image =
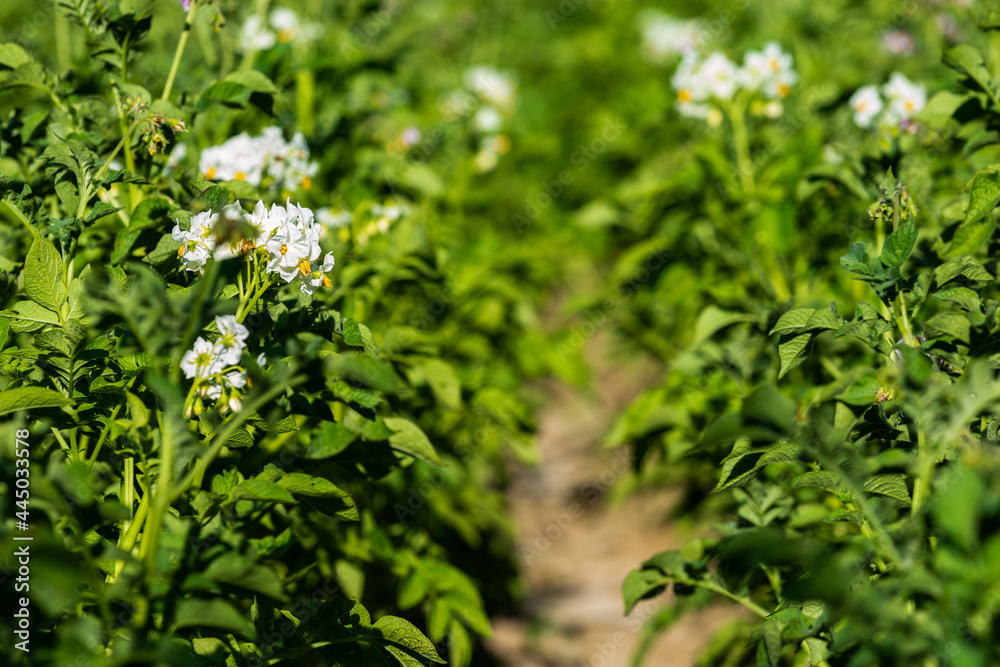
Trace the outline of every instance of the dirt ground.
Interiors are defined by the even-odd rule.
[[[598,335],[588,344],[587,355],[594,376],[593,389],[578,390],[552,381],[543,386],[550,399],[540,418],[539,444],[542,460],[538,467],[521,470],[511,490],[510,502],[519,533],[522,564],[529,589],[528,610],[532,620],[494,618],[495,635],[490,644],[495,654],[513,667],[626,667],[640,636],[641,621],[661,606],[670,603],[670,594],[640,604],[630,618],[624,618],[620,584],[628,572],[654,553],[683,545],[681,539],[673,534],[666,518],[675,496],[667,490],[634,496],[618,505],[608,504],[606,492],[628,469],[628,452],[603,449],[600,441],[621,409],[644,388],[657,383],[664,372],[642,359],[628,361],[613,349],[608,337]],[[684,619],[660,637],[643,664],[657,667],[689,667],[715,630],[741,612],[732,606],[721,605]]]

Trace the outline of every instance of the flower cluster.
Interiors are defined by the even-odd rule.
[[[474,159],[475,168],[481,172],[488,172],[495,168],[501,156],[510,150],[510,140],[506,135],[501,133],[505,116],[511,114],[516,104],[516,85],[514,76],[508,72],[503,72],[487,66],[477,66],[467,70],[464,77],[466,86],[478,96],[482,103],[471,118],[471,126],[479,135],[480,148]]]
[[[723,117],[717,105],[731,100],[740,92],[752,97],[758,96],[768,101],[760,107],[765,116],[776,117],[782,113],[781,99],[786,98],[799,76],[794,70],[791,55],[784,52],[777,43],[770,42],[760,51],[750,51],[745,55],[743,67],[739,67],[720,52],[713,53],[704,58],[699,53],[691,52],[686,54],[677,69],[671,82],[677,93],[678,110],[684,115],[707,120],[711,125],[718,125]]]
[[[312,41],[317,39],[323,34],[323,27],[318,24],[304,24],[295,12],[286,8],[276,8],[270,12],[265,22],[256,14],[249,16],[243,26],[240,37],[241,49],[245,51],[249,47],[261,51],[271,48],[277,43],[290,43],[297,38]]]
[[[372,218],[361,230],[357,236],[357,242],[363,245],[368,243],[370,238],[378,234],[382,234],[387,233],[392,223],[398,220],[408,213],[409,209],[405,205],[388,202],[385,204],[376,204],[371,207],[371,212]]]
[[[201,337],[196,340],[191,350],[187,351],[181,360],[180,367],[187,378],[195,380],[192,392],[200,400],[196,405],[201,406],[201,400],[206,399],[224,404],[234,411],[238,411],[241,407],[238,390],[247,385],[247,373],[239,364],[249,333],[246,327],[238,323],[235,316],[227,315],[215,317],[215,324],[219,335],[214,342]],[[264,359],[262,354],[258,359],[258,364],[263,365]]]
[[[334,257],[330,252],[321,260],[322,252],[319,243],[321,226],[315,222],[313,212],[289,201],[283,206],[275,204],[268,210],[262,202],[258,202],[253,211],[248,215],[236,204],[228,205],[219,212],[207,211],[192,217],[189,230],[183,230],[178,223],[172,230],[172,237],[181,244],[178,254],[188,271],[201,271],[209,259],[221,260],[239,256],[245,256],[266,258],[265,273],[275,280],[279,279],[289,284],[298,278],[301,292],[312,295],[319,286],[329,287],[331,283],[327,273],[334,267]]]
[[[909,127],[911,117],[925,106],[927,99],[925,87],[921,84],[915,84],[900,72],[894,72],[881,88],[871,85],[860,88],[851,97],[849,103],[854,113],[854,121],[859,127],[868,128],[875,126],[892,129],[897,128],[905,129]]]
[[[652,64],[664,64],[677,55],[685,55],[696,52],[699,35],[702,31],[702,24],[696,20],[679,20],[658,10],[649,9],[640,12],[637,18],[637,24],[642,33],[644,57]]]
[[[297,132],[289,143],[285,141],[280,128],[273,126],[264,130],[260,137],[252,137],[244,133],[231,138],[221,145],[209,148],[202,152],[199,167],[209,180],[243,180],[258,188],[266,180],[278,188],[291,191],[300,187],[307,190],[312,187],[312,178],[318,170],[318,164],[310,161],[310,151],[303,135]]]

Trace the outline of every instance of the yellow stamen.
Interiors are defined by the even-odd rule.
[[[322,279],[322,284],[323,286],[328,288],[332,286],[332,283],[327,275],[324,272]]]
[[[310,190],[312,186],[312,181],[309,176],[305,176],[302,180],[302,188],[306,190]]]
[[[311,275],[311,263],[306,259],[301,259],[299,263],[299,270],[303,276],[308,277]]]
[[[287,245],[285,244],[283,244],[280,249],[280,252],[283,257],[286,254],[287,250]]]
[[[678,101],[685,104],[690,102],[694,99],[689,89],[684,88],[680,90],[677,97]]]
[[[779,97],[783,98],[787,96],[790,91],[789,85],[785,84],[779,84],[777,88],[777,92]]]
[[[178,250],[178,257],[183,257],[186,249],[186,244],[182,244]]]
[[[240,181],[246,180],[245,179],[245,174],[242,172],[236,172],[235,176],[234,174],[234,179]]]
[[[279,31],[277,35],[278,40],[282,43],[289,43],[293,39],[294,35],[294,31],[290,29],[284,29]]]
[[[214,177],[216,173],[216,169],[213,167],[209,167],[207,171],[206,172],[206,178],[211,181]]]

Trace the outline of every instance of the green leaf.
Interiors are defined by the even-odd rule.
[[[942,312],[925,322],[925,329],[929,336],[937,337],[950,336],[967,343],[969,342],[970,330],[970,324],[968,316],[964,314],[956,312]]]
[[[0,350],[2,350],[7,340],[10,328],[10,324],[8,320],[0,317]]]
[[[980,516],[984,508],[983,495],[986,489],[982,479],[971,469],[955,465],[947,474],[940,477],[931,500],[931,511],[935,520],[935,529],[940,530],[947,534],[951,540],[966,550],[972,550],[979,538]]]
[[[978,220],[990,212],[1000,201],[1000,165],[992,165],[977,173],[970,184],[970,199],[964,223],[968,224]]]
[[[24,271],[24,289],[28,296],[37,303],[52,311],[58,312],[67,296],[67,289],[65,284],[64,267],[61,255],[55,247],[44,238],[36,237],[33,242],[26,259]]]
[[[650,569],[638,569],[628,573],[622,585],[622,591],[626,615],[630,614],[639,601],[659,594],[665,586],[673,581],[672,577],[667,576],[656,570]]]
[[[59,325],[59,319],[58,314],[41,306],[33,301],[21,301],[14,304],[10,309],[0,312],[2,316],[8,320],[11,328],[16,332],[32,332],[40,329],[47,325]]]
[[[53,390],[41,387],[21,387],[0,392],[0,416],[14,411],[67,406],[73,405],[74,401]]]
[[[395,417],[385,417],[384,421],[387,427],[395,432],[388,439],[391,447],[400,451],[436,465],[441,465],[442,463],[432,444],[422,430],[415,424],[407,419]]]
[[[334,456],[342,451],[352,442],[356,439],[357,435],[337,422],[327,421],[313,436],[308,447],[306,458],[313,459],[322,459]]]
[[[233,552],[226,552],[211,562],[204,572],[204,576],[216,582],[240,587],[266,595],[277,600],[286,601],[287,597],[284,592],[280,577],[270,568],[256,563],[244,556]]]
[[[863,485],[863,490],[871,494],[881,495],[902,501],[908,504],[910,503],[910,498],[903,474],[884,474],[875,476]]]
[[[775,388],[768,386],[761,386],[743,401],[741,409],[744,424],[751,424],[764,425],[786,434],[791,434],[793,430],[798,408],[797,402],[782,395]]]
[[[950,91],[939,91],[932,96],[922,110],[914,115],[915,119],[921,121],[934,128],[941,129],[946,127],[956,111],[967,101],[973,98],[967,94],[957,94]]]
[[[454,622],[450,624],[448,636],[449,640],[448,645],[448,653],[449,663],[455,667],[467,667],[471,664],[472,652],[472,644],[468,633],[460,623]]]
[[[255,639],[256,635],[253,625],[244,615],[227,602],[220,599],[205,600],[189,598],[180,601],[177,605],[176,614],[176,628],[182,628],[186,627],[197,628],[207,627],[215,628],[251,639]]]
[[[0,43],[0,65],[7,68],[16,69],[32,61],[31,55],[16,43],[10,42]]]
[[[158,228],[166,229],[169,225],[169,219],[167,215],[172,207],[171,203],[166,199],[155,197],[144,199],[132,213],[129,226],[120,230],[116,236],[111,258],[112,264],[118,264],[128,256],[133,246],[143,231],[152,228]]]
[[[224,81],[238,84],[247,88],[252,91],[270,94],[276,94],[280,92],[271,79],[258,70],[251,69],[233,72],[226,76]]]
[[[813,308],[795,308],[783,314],[768,334],[784,334],[831,329],[838,329],[843,323],[842,319],[830,310],[826,308],[817,309]]]
[[[434,358],[412,358],[411,361],[427,382],[437,400],[448,409],[457,410],[461,409],[461,383],[452,366],[443,360]]]
[[[871,260],[866,250],[865,243],[857,242],[852,245],[850,250],[847,254],[840,257],[841,266],[848,271],[864,276],[869,276],[873,275],[873,270],[871,266]]]
[[[380,633],[382,637],[392,643],[387,648],[400,663],[406,667],[421,667],[422,663],[406,653],[411,652],[425,659],[438,663],[445,664],[444,660],[440,657],[431,641],[411,623],[404,619],[393,616],[384,616],[372,625],[372,629]],[[397,647],[407,649],[401,652]]]
[[[942,60],[945,65],[965,75],[977,84],[983,90],[993,96],[989,73],[984,63],[984,59],[979,50],[969,44],[961,44],[945,51]]]
[[[910,220],[891,233],[883,246],[880,258],[883,264],[890,268],[898,267],[911,255],[917,236],[917,230],[915,222]]]
[[[235,500],[248,500],[268,502],[295,504],[295,499],[289,491],[275,483],[259,479],[250,479],[242,482],[233,490],[231,497]]]
[[[974,253],[981,245],[992,237],[997,225],[996,219],[988,218],[974,223],[964,223],[957,228],[954,235],[945,252],[945,256],[950,257]]]
[[[196,103],[195,110],[200,113],[210,108],[213,103],[218,102],[229,106],[244,107],[249,103],[252,92],[251,88],[235,82],[219,81],[214,83],[204,90]]]
[[[779,354],[780,366],[778,379],[782,378],[788,373],[796,368],[804,362],[808,355],[808,348],[813,335],[812,333],[805,333],[797,335],[784,335],[779,338]]]
[[[714,305],[709,305],[700,312],[695,323],[690,347],[695,347],[709,338],[718,331],[722,329],[737,323],[754,321],[758,318],[751,315],[734,311],[728,311],[721,309]]]
[[[315,499],[321,499],[329,502],[313,503],[323,513],[346,520],[357,521],[360,517],[355,504],[350,495],[326,479],[309,475],[304,473],[288,473],[276,480],[276,484],[294,495]]]
[[[792,488],[812,487],[824,489],[836,494],[841,494],[845,493],[845,486],[839,477],[833,473],[826,471],[810,471],[796,477],[792,484]]]

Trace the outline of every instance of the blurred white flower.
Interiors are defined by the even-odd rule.
[[[637,17],[637,24],[642,33],[644,57],[653,64],[663,64],[676,55],[685,55],[696,51],[698,36],[702,27],[700,22],[693,20],[679,20],[657,10],[643,10]]]
[[[516,101],[516,76],[510,71],[502,71],[489,66],[478,66],[467,69],[464,75],[464,82],[467,88],[477,94],[482,101],[497,107],[506,113],[513,111]]]
[[[883,89],[885,95],[888,102],[887,120],[894,123],[908,121],[913,115],[921,110],[926,104],[927,99],[925,86],[914,83],[902,74],[898,72],[894,72]]]
[[[353,219],[353,214],[349,211],[341,209],[334,210],[328,207],[324,207],[317,210],[315,214],[316,219],[324,228],[335,229],[345,227],[350,225]]]
[[[245,50],[249,47],[255,50],[266,50],[278,43],[290,43],[297,39],[314,41],[323,35],[323,26],[315,23],[304,23],[293,10],[286,8],[276,8],[269,13],[266,21],[262,21],[257,14],[251,14],[246,20],[241,31],[240,38],[241,50]]]
[[[859,88],[851,97],[849,103],[854,112],[854,121],[859,127],[866,128],[871,127],[875,118],[882,112],[884,106],[883,101],[877,87],[872,85]]]
[[[798,80],[798,75],[793,69],[793,63],[791,55],[783,51],[778,43],[770,42],[760,51],[750,51],[745,55],[744,64],[739,73],[740,85],[745,89],[755,91],[759,90],[763,92],[764,96],[773,99],[780,99],[787,96],[791,88]]]
[[[880,43],[881,48],[885,51],[893,55],[906,56],[912,55],[915,51],[916,43],[914,37],[908,32],[904,30],[892,30],[883,34]]]
[[[312,178],[318,170],[318,164],[310,161],[310,152],[302,133],[296,133],[290,142],[285,141],[280,128],[273,126],[265,129],[259,137],[252,137],[244,133],[231,138],[223,144],[203,150],[198,167],[209,180],[243,180],[258,188],[268,177],[276,188],[288,190],[302,188],[307,190],[312,187]]]
[[[472,123],[475,128],[481,132],[486,133],[493,133],[497,132],[501,129],[503,121],[502,117],[498,111],[492,106],[482,106],[472,119]]]

